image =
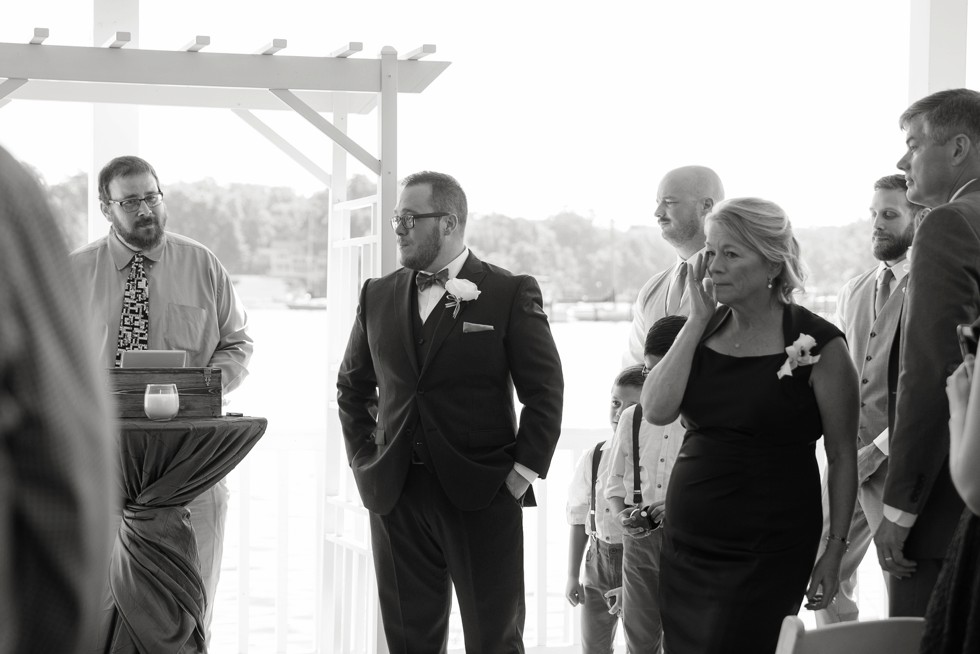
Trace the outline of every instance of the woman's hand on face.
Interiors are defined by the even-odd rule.
[[[705,323],[714,315],[716,306],[711,279],[707,275],[707,259],[704,254],[699,254],[692,266],[686,265],[682,274],[688,276],[687,285],[691,300],[691,312],[690,319]]]

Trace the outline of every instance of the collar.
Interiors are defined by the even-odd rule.
[[[110,255],[117,270],[121,270],[128,266],[137,250],[131,247],[123,241],[116,231],[114,227],[111,227],[109,236],[107,238],[108,247]],[[149,250],[143,251],[144,257],[155,262],[159,261],[163,256],[167,241],[167,233],[165,232],[159,244]]]
[[[962,194],[965,189],[979,178],[973,178],[967,182],[956,191],[952,196],[949,201],[951,202],[955,200]]]
[[[448,271],[448,278],[453,279],[457,277],[462,269],[465,262],[469,254],[469,248],[464,246],[464,248],[460,255],[459,255],[443,268]]]
[[[689,263],[693,266],[696,261],[698,255],[703,255],[706,251],[706,244],[698,251],[694,253],[686,259],[683,258],[678,255],[675,264],[675,268],[679,266],[684,263]]]
[[[891,268],[896,283],[900,283],[908,273],[909,269],[909,255],[911,251],[911,247],[904,257],[895,263]],[[880,261],[876,273],[876,281],[880,282],[883,273],[885,269],[889,268],[885,262]]]

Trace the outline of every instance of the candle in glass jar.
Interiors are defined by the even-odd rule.
[[[149,384],[146,389],[144,397],[144,412],[150,420],[169,420],[176,416],[179,410],[179,398],[175,384]]]

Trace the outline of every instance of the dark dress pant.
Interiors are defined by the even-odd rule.
[[[447,651],[448,625],[454,586],[460,611],[467,654],[524,653],[522,636],[525,616],[524,585],[523,519],[521,506],[503,485],[486,509],[463,512],[451,503],[434,473],[423,465],[413,464],[401,496],[393,510],[385,515],[370,513],[371,534],[381,613],[390,654],[433,654]]]

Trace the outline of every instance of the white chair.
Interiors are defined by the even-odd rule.
[[[775,654],[917,654],[925,623],[924,618],[894,618],[879,620],[845,622],[809,631],[805,630],[803,622],[797,616],[787,616],[783,621]]]

